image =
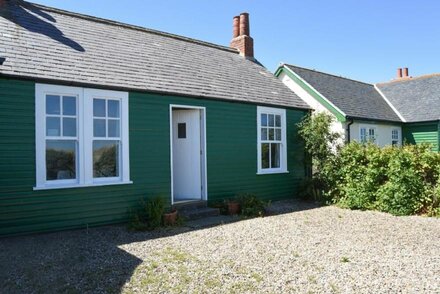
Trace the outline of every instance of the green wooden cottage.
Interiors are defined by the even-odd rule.
[[[130,211],[139,207],[141,199],[156,196],[164,197],[169,205],[184,201],[221,201],[241,192],[252,192],[264,199],[281,199],[294,196],[298,184],[305,174],[303,162],[304,150],[296,135],[296,125],[310,108],[253,57],[253,41],[249,33],[248,14],[234,18],[231,48],[162,32],[19,1],[0,1],[0,235],[22,234],[126,222]]]

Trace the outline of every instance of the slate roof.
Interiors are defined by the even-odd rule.
[[[409,79],[392,81],[392,82],[377,84],[377,86],[407,122],[415,122],[440,120],[440,74],[433,74]]]
[[[284,66],[293,71],[342,111],[349,117],[356,118],[397,122],[401,122],[400,118],[382,97],[374,87],[374,85],[333,75],[284,63]]]
[[[65,11],[17,0],[10,0],[0,11],[0,57],[7,58],[0,67],[0,75],[12,76],[85,85],[123,89],[165,93],[207,98],[221,99],[308,109],[310,108],[270,72],[258,63],[246,59],[239,55],[237,50],[222,46],[157,31]]]

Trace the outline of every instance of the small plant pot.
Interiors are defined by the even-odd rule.
[[[176,224],[177,218],[177,214],[178,214],[177,210],[174,210],[168,213],[165,213],[163,216],[163,221],[165,226],[171,226]]]
[[[233,215],[235,215],[239,213],[240,211],[240,205],[239,203],[235,201],[231,201],[230,203],[229,201],[227,205],[228,209],[228,214]]]

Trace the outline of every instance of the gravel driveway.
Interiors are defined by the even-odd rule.
[[[269,217],[245,220],[203,229],[185,227],[157,232],[131,233],[122,226],[103,227],[87,231],[83,230],[14,238],[0,239],[0,293],[98,293],[102,292],[145,293],[366,293],[440,293],[440,219],[419,217],[396,217],[382,213],[344,210],[334,207],[316,207],[302,203],[288,201],[274,204],[273,210],[287,212]]]

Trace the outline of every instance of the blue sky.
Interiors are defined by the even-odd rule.
[[[395,77],[397,67],[409,67],[410,75],[416,76],[440,71],[440,1],[434,0],[381,0],[334,0],[330,1],[248,0],[223,0],[219,1],[197,0],[164,0],[158,1],[140,0],[111,1],[107,0],[33,0],[33,2],[81,13],[102,17],[224,45],[229,45],[232,33],[232,17],[246,11],[250,13],[251,33],[255,43],[255,55],[269,70],[274,71],[281,62],[290,63],[372,83],[389,80]]]

